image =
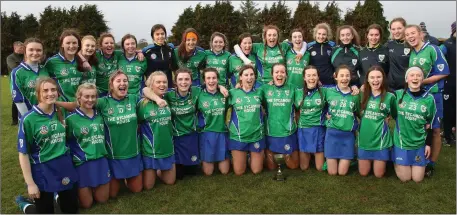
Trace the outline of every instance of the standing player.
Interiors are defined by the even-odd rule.
[[[406,72],[405,79],[406,85],[405,89],[395,91],[396,98],[395,107],[396,111],[392,113],[396,120],[396,124],[394,132],[394,145],[392,153],[392,158],[395,163],[395,170],[398,178],[404,182],[411,180],[418,182],[422,181],[425,173],[426,159],[428,159],[431,153],[429,142],[426,143],[427,133],[426,128],[435,121],[436,107],[434,97],[427,91],[421,87],[424,79],[424,73],[420,67],[410,67]]]
[[[303,33],[302,29],[293,29],[291,33],[291,38],[293,47],[286,52],[286,65],[288,77],[286,82],[298,88],[303,88],[303,72],[308,63],[305,58],[300,59],[300,61],[295,61],[296,57],[298,52],[299,53],[302,48],[307,46],[306,42],[303,39]]]
[[[227,104],[232,108],[229,125],[229,142],[228,147],[232,154],[233,170],[236,175],[243,175],[246,169],[246,165],[247,153],[250,152],[250,168],[253,173],[257,174],[261,172],[263,168],[264,154],[264,150],[266,146],[264,136],[264,131],[263,116],[261,108],[262,101],[261,90],[255,87],[257,73],[254,67],[250,65],[245,65],[240,68],[239,76],[239,88],[230,89],[230,96]]]
[[[358,125],[356,115],[358,113],[360,100],[358,95],[351,95],[351,89],[349,86],[351,79],[350,66],[342,65],[335,69],[335,79],[337,84],[335,87],[324,89],[325,95],[324,96],[329,107],[326,125],[327,128],[325,137],[324,148],[324,154],[327,160],[328,170],[328,175],[346,175],[348,171],[351,161],[354,157],[354,149],[355,137],[354,133]]]
[[[325,87],[330,87],[335,85],[333,73],[334,73],[334,69],[331,60],[331,53],[335,43],[331,41],[332,37],[332,32],[330,26],[326,23],[317,24],[313,30],[313,36],[315,41],[309,43],[308,48],[306,52],[304,57],[306,62],[308,62],[308,65],[312,65],[316,67],[316,68],[319,73],[319,82]]]
[[[104,125],[102,116],[95,109],[97,97],[97,90],[95,84],[89,83],[85,83],[78,87],[76,95],[76,101],[79,107],[66,118],[66,122],[67,140],[76,170],[79,174],[78,193],[80,206],[83,208],[90,208],[95,200],[96,202],[103,203],[107,201],[109,197],[109,183],[111,179],[111,174],[106,156],[108,155],[105,145]]]
[[[128,94],[140,95],[141,90],[144,85],[144,74],[147,68],[147,62],[138,60],[136,54],[137,42],[136,37],[130,34],[125,34],[122,39],[121,42],[124,53],[118,60],[118,69],[122,71],[128,76],[129,84]]]
[[[75,184],[78,180],[78,175],[73,166],[71,158],[66,147],[65,134],[65,128],[61,121],[61,113],[56,110],[55,103],[58,97],[58,91],[56,82],[52,79],[48,77],[41,77],[36,84],[36,96],[38,100],[38,104],[33,106],[33,108],[22,117],[19,128],[18,141],[19,160],[23,175],[27,186],[29,197],[35,200],[36,208],[36,213],[54,213],[54,206],[53,202],[54,192],[58,192],[60,203],[60,208],[63,213],[78,213],[78,208],[77,189]]]
[[[383,32],[381,26],[377,24],[371,24],[367,29],[367,36],[368,42],[367,46],[361,49],[359,55],[359,60],[361,64],[360,73],[360,84],[364,84],[366,75],[371,67],[377,65],[381,66],[386,74],[388,74],[389,64],[388,57],[389,53],[387,48],[381,45],[380,44],[381,40],[383,36]]]
[[[262,37],[263,35],[263,43],[254,43],[252,49],[252,53],[257,55],[259,60],[258,70],[262,77],[262,83],[268,83],[273,80],[271,74],[273,64],[279,63],[285,65],[286,62],[285,55],[291,47],[287,42],[279,43],[280,36],[279,34],[279,30],[276,26],[272,25],[264,26]],[[249,64],[254,63],[243,55],[244,54],[237,43],[234,47],[235,52],[237,56],[241,58],[245,64]],[[305,44],[297,55],[296,61],[299,61],[307,49]]]
[[[273,157],[273,153],[286,154],[286,164],[290,169],[294,169],[298,167],[299,154],[298,152],[297,137],[296,133],[297,127],[294,115],[295,111],[295,107],[297,107],[296,88],[291,85],[286,83],[287,73],[285,66],[279,63],[272,66],[272,70],[273,84],[264,84],[262,87],[262,98],[266,112],[266,134],[267,148],[266,153],[267,159],[266,164],[269,169],[275,169],[276,167]]]
[[[222,93],[218,90],[218,80],[220,77],[218,71],[214,68],[205,68],[202,73],[202,76],[204,81],[205,87],[198,96],[197,100],[197,114],[198,118],[199,140],[200,157],[202,161],[202,169],[205,175],[212,175],[214,169],[214,165],[217,161],[219,169],[222,174],[228,174],[230,167],[230,161],[228,158],[227,142],[228,144],[227,129],[225,122],[226,110],[226,99]]]
[[[78,53],[77,57],[76,57],[78,65],[77,67],[78,71],[80,71],[84,72],[83,75],[81,83],[91,83],[95,84],[96,82],[96,69],[98,64],[98,60],[96,56],[96,39],[91,35],[85,35],[81,40],[82,45],[81,49]],[[90,68],[86,68],[84,67],[84,63],[88,63],[90,66]]]
[[[152,189],[155,183],[157,176],[160,177],[163,182],[170,185],[175,183],[176,177],[175,159],[173,145],[173,137],[171,112],[169,106],[160,107],[157,103],[146,98],[144,98],[139,102],[138,109],[138,120],[140,124],[141,134],[141,144],[144,169],[143,174],[143,187],[147,190]],[[167,86],[168,86],[166,74],[160,71],[156,71],[147,78],[146,86],[150,87],[157,96],[163,97],[167,91]],[[161,174],[158,174],[159,170]]]
[[[324,163],[324,139],[325,135],[324,118],[324,102],[325,100],[323,91],[319,86],[319,74],[316,67],[310,65],[310,66],[305,67],[303,76],[304,82],[304,86],[302,90],[298,90],[296,95],[299,101],[299,110],[298,133],[297,131],[298,139],[298,143],[300,154],[300,168],[306,171],[309,167],[309,163],[311,158],[311,154],[314,154],[316,170],[321,171]]]
[[[228,78],[229,72],[229,58],[231,55],[228,49],[229,44],[227,39],[225,35],[219,32],[215,32],[211,35],[210,44],[211,50],[205,50],[206,56],[206,68],[213,68],[217,69],[218,74],[219,78],[218,85],[225,86],[227,89],[229,86]]]
[[[433,122],[432,126],[433,132],[432,150],[430,162],[428,165],[427,176],[431,176],[434,171],[434,165],[438,158],[441,148],[440,123],[443,116],[443,99],[442,94],[444,86],[444,80],[449,74],[449,67],[439,47],[422,40],[422,33],[419,26],[415,25],[408,25],[405,29],[405,36],[409,45],[413,48],[410,57],[409,65],[420,67],[424,73],[424,79],[422,83],[427,91],[435,98],[436,106],[436,116],[437,120]]]
[[[200,86],[200,70],[206,67],[206,55],[204,51],[197,49],[196,45],[200,39],[196,30],[192,28],[187,28],[184,32],[182,36],[182,40],[178,48],[174,48],[173,62],[172,60],[173,66],[173,70],[180,68],[188,68],[192,73],[192,86]]]
[[[230,86],[231,88],[235,88],[237,83],[239,82],[239,74],[241,71],[242,66],[243,68],[244,63],[241,58],[235,54],[229,57],[229,68]],[[240,47],[245,57],[247,57],[252,63],[256,64],[257,60],[257,56],[255,54],[251,53],[252,49],[252,38],[251,34],[247,33],[244,33],[239,36],[238,44]],[[258,73],[256,65],[251,65],[253,66],[256,77],[260,77],[259,73]],[[261,83],[256,80],[255,86],[258,87]]]
[[[409,62],[409,58],[411,50],[409,46],[405,42],[405,37],[404,33],[406,22],[403,18],[399,17],[394,19],[390,22],[389,26],[391,34],[391,39],[384,46],[388,48],[389,54],[389,67],[387,77],[390,90],[394,90],[403,89],[404,85],[403,81],[405,74],[405,72],[408,67]]]
[[[371,67],[367,71],[366,78],[364,84],[365,88],[361,100],[361,114],[358,141],[358,159],[359,173],[363,176],[367,176],[371,170],[371,165],[373,161],[373,171],[375,176],[379,178],[383,177],[386,169],[386,162],[390,160],[390,149],[392,145],[392,140],[387,119],[391,114],[395,102],[395,98],[393,94],[387,91],[387,79],[382,67],[376,65]]]

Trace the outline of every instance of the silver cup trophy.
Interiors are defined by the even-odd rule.
[[[273,179],[277,181],[285,181],[286,179],[286,178],[282,172],[281,166],[284,164],[285,164],[285,155],[283,154],[276,154],[273,156],[276,164],[278,164],[278,170]]]

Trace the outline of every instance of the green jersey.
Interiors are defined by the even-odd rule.
[[[286,137],[293,134],[296,131],[297,127],[295,119],[295,107],[298,107],[298,103],[299,101],[295,94],[297,89],[293,86],[289,84],[285,83],[282,87],[278,87],[274,85],[265,84],[261,87],[264,104],[267,113],[265,119],[266,117],[266,135],[273,137]]]
[[[91,70],[89,71],[83,72],[82,81],[81,79],[81,84],[85,83],[89,83],[96,84],[96,68],[97,70],[96,66],[91,66]]]
[[[170,106],[172,114],[173,132],[173,136],[181,136],[189,134],[196,131],[196,109],[197,99],[201,91],[200,87],[191,87],[190,92],[185,97],[180,96],[177,90],[171,90],[165,94],[164,98]]]
[[[283,42],[278,45],[271,47],[262,43],[254,43],[252,49],[252,53],[257,55],[261,65],[258,69],[262,76],[262,83],[266,84],[272,81],[272,75],[271,73],[272,65],[276,63],[281,63],[285,65],[286,61],[285,59],[285,55],[291,47],[287,42]]]
[[[206,67],[205,65],[206,63],[206,56],[205,51],[195,49],[191,57],[185,62],[184,61],[178,54],[178,50],[179,49],[175,48],[173,58],[174,56],[173,63],[176,64],[175,67],[182,68],[187,68],[191,70],[192,72],[192,79],[193,81],[201,79],[200,78],[200,70]]]
[[[332,117],[326,121],[326,127],[337,129],[343,131],[353,131],[357,129],[357,124],[356,114],[359,110],[360,103],[360,99],[359,95],[351,95],[351,92],[347,93],[341,92],[338,86],[328,88],[322,88],[325,93],[325,99],[328,104],[328,114]]]
[[[65,121],[67,126],[66,128],[67,134],[67,141],[70,148],[74,164],[78,166],[82,164],[87,161],[94,160],[107,156],[107,151],[105,147],[105,139],[103,118],[94,109],[94,114],[91,118],[78,108],[67,117]]]
[[[324,106],[325,97],[324,99],[325,94],[324,94],[322,89],[320,89],[320,93],[317,88],[307,92],[305,97],[303,89],[298,89],[296,95],[298,102],[300,110],[300,115],[298,123],[298,128],[307,128],[319,126],[324,126],[324,116],[323,112]]]
[[[78,87],[81,83],[83,75],[83,73],[77,70],[77,63],[75,58],[72,62],[67,60],[59,53],[52,57],[47,60],[44,66],[51,77],[55,79],[58,85],[61,95],[66,102],[75,102],[75,95]]]
[[[142,155],[154,158],[165,158],[174,155],[173,135],[171,112],[168,106],[162,108],[158,106],[155,102],[142,99],[138,105],[138,120],[140,124],[141,134]]]
[[[35,85],[38,77],[48,77],[49,75],[46,70],[46,69],[41,66],[39,66],[37,73],[28,66],[28,65],[23,62],[21,62],[19,66],[14,69],[11,74],[11,92],[13,99],[13,103],[25,103],[29,111],[33,105],[37,105],[38,101],[36,95]]]
[[[238,83],[239,77],[239,73],[241,68],[244,64],[244,63],[236,54],[229,57],[229,68],[230,86],[231,88],[235,88],[237,81]],[[256,56],[254,54],[250,54],[247,56],[245,56],[255,64],[256,60]],[[255,65],[255,72],[258,78],[260,78],[261,77],[258,71],[257,72],[257,68]]]
[[[214,52],[210,50],[205,50],[206,56],[206,68],[216,68],[219,74],[218,84],[226,87],[226,88],[230,85],[228,85],[229,67],[229,57],[231,56],[230,52],[224,51],[223,51],[219,54],[215,54]]]
[[[308,64],[307,58],[303,57],[302,57],[298,63],[296,62],[295,58],[297,54],[293,49],[289,49],[286,54],[286,58],[287,78],[287,83],[289,83],[297,87],[298,88],[303,88],[304,85],[304,81],[303,76],[304,69]]]
[[[198,121],[199,128],[200,132],[227,132],[227,128],[225,124],[226,110],[226,98],[218,91],[214,94],[210,93],[205,88],[199,95],[197,99]]]
[[[394,145],[402,149],[411,150],[417,149],[424,146],[427,134],[425,127],[426,124],[432,124],[433,121],[436,114],[436,106],[434,98],[430,93],[423,93],[420,97],[415,97],[408,91],[403,95],[404,89],[395,91],[396,101],[394,107],[396,111],[394,115],[396,119],[396,123],[394,133]],[[401,105],[398,101],[403,97]]]
[[[387,92],[382,103],[381,102],[381,95],[374,97],[372,94],[369,98],[364,111],[362,112],[360,121],[358,141],[358,147],[364,150],[381,150],[392,147],[392,138],[391,134],[389,130],[388,124],[385,120],[391,113],[392,109],[395,104],[395,96],[391,93]]]
[[[245,92],[243,89],[239,88],[240,89],[231,89],[229,94],[228,105],[232,107],[231,117],[229,124],[229,138],[236,141],[241,142],[248,143],[252,143],[256,142],[260,140],[264,137],[263,128],[264,130],[263,115],[261,109],[262,99],[261,90],[254,88],[249,92]]]
[[[49,115],[43,112],[38,106],[34,105],[31,110],[24,115],[20,121],[18,136],[18,143],[17,147],[19,152],[29,155],[30,162],[33,164],[44,163],[67,153],[68,149],[66,146],[65,135],[65,128],[62,123],[58,119],[56,109]]]
[[[421,68],[424,72],[424,79],[436,75],[446,75],[450,74],[449,68],[448,64],[443,55],[440,48],[434,45],[429,42],[426,42],[421,49],[417,53],[414,48],[410,55],[409,62],[409,66],[417,66]],[[433,93],[442,92],[444,85],[444,80],[446,79],[442,79],[437,82],[423,86],[428,90]]]
[[[128,93],[133,94],[140,95],[140,90],[143,88],[144,84],[144,74],[146,71],[147,66],[148,68],[148,64],[144,59],[143,61],[139,61],[136,57],[136,56],[131,60],[127,59],[124,54],[122,55],[117,62],[117,64],[118,68],[124,72],[129,80],[129,89]]]
[[[102,51],[98,50],[96,53],[96,56],[98,60],[98,65],[96,68],[96,82],[99,93],[107,93],[109,90],[109,78],[112,73],[118,69],[118,67],[117,63],[119,59],[123,54],[123,52],[119,50],[115,50],[111,56],[111,57],[107,58],[104,56]]]
[[[120,100],[115,99],[110,95],[97,99],[97,111],[103,116],[105,127],[105,140],[108,153],[108,158],[113,159],[128,159],[137,156],[139,153],[138,126],[136,109],[139,96],[137,95],[128,95],[124,98]]]

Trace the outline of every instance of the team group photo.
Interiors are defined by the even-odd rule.
[[[456,213],[455,192],[456,106],[456,18],[454,9],[441,17],[440,7],[455,7],[455,2],[394,2],[371,0],[350,2],[330,1],[284,1],[260,2],[248,1],[169,2],[55,2],[30,2],[31,12],[22,11],[20,3],[2,2],[2,104],[2,213],[48,214],[57,213],[389,213]]]

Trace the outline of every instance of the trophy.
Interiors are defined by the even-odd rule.
[[[278,165],[278,170],[276,174],[273,179],[277,181],[285,181],[286,179],[282,172],[281,165],[285,164],[285,155],[283,154],[276,154],[272,157],[274,157],[275,163],[279,164]]]

